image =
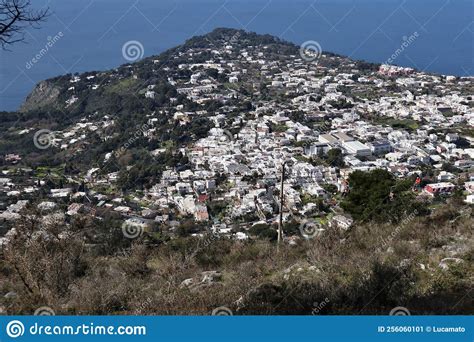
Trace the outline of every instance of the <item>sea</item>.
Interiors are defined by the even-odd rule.
[[[209,32],[218,27],[228,27],[248,30],[263,34],[271,34],[298,44],[317,42],[322,49],[356,59],[382,63],[389,61],[394,64],[440,74],[463,76],[474,76],[474,0],[468,0],[33,0],[34,8],[49,7],[50,15],[40,28],[26,27],[24,42],[15,44],[0,52],[0,111],[15,111],[35,85],[41,80],[68,73],[107,70],[128,62],[129,56],[123,53],[123,47],[132,41],[139,46],[139,56],[156,55],[183,42],[191,37]]]

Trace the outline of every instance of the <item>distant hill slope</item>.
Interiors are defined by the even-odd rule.
[[[179,53],[191,49],[220,48],[226,44],[237,44],[243,46],[250,44],[257,46],[266,45],[273,46],[278,53],[285,55],[298,53],[298,46],[269,35],[260,35],[240,30],[220,28],[205,35],[191,38],[182,45],[164,52],[157,56],[148,57],[136,63],[123,65],[116,69],[102,72],[90,72],[73,75],[69,74],[39,82],[22,105],[20,111],[27,112],[38,110],[44,110],[59,109],[74,113],[79,110],[85,113],[100,109],[110,113],[116,111],[115,103],[117,95],[122,100],[135,94],[130,94],[132,88],[140,83],[145,86],[160,80],[166,81],[167,72],[162,67],[175,68],[178,64],[189,61],[179,58]],[[137,82],[130,82],[128,89],[122,89],[124,80],[133,75],[138,75]],[[78,96],[79,100],[75,105],[69,106],[65,103],[72,95]],[[99,84],[102,89],[96,92],[91,91],[91,86]],[[194,62],[198,63],[205,60],[204,56],[197,56]],[[76,76],[81,80],[71,84],[71,79]],[[67,90],[74,86],[73,94]],[[154,63],[157,59],[160,63]]]
[[[89,113],[99,109],[109,112],[115,112],[116,95],[122,99],[131,96],[130,91],[139,85],[146,86],[158,81],[165,81],[170,72],[164,68],[174,70],[180,63],[188,63],[189,59],[179,58],[182,53],[191,49],[205,49],[212,48],[219,49],[230,44],[244,48],[250,45],[257,47],[264,47],[268,51],[273,51],[276,58],[287,58],[293,55],[298,55],[300,47],[294,44],[270,35],[261,35],[251,32],[240,30],[224,28],[219,28],[205,35],[193,37],[180,46],[171,49],[157,56],[149,57],[133,64],[127,64],[113,70],[101,72],[89,72],[75,75],[81,80],[71,84],[72,75],[66,75],[40,82],[29,95],[21,107],[20,112],[26,112],[41,110],[59,109],[74,113],[80,109],[83,113]],[[214,56],[207,54],[195,55],[193,63],[201,63]],[[123,80],[132,76],[136,77],[136,81],[128,84],[128,92],[122,91]],[[67,105],[66,101],[70,99],[72,94],[80,99],[73,105]],[[90,91],[94,84],[101,86],[97,91]],[[323,60],[319,61],[322,65],[329,64],[329,60]],[[324,53],[328,56],[340,56],[330,53]],[[74,85],[74,92],[67,91]]]
[[[156,56],[151,57],[107,71],[93,71],[80,74],[67,74],[40,82],[29,95],[18,113],[3,113],[0,125],[0,155],[18,152],[29,166],[45,164],[58,165],[68,162],[79,172],[84,172],[94,161],[98,166],[104,159],[106,154],[118,149],[133,139],[133,146],[128,146],[131,152],[142,149],[148,151],[166,146],[178,147],[203,137],[214,124],[209,119],[217,113],[224,113],[230,120],[239,113],[248,112],[252,109],[252,103],[257,104],[266,100],[260,94],[260,89],[270,83],[265,73],[278,73],[277,69],[263,71],[259,63],[253,63],[238,85],[228,84],[229,78],[236,67],[228,63],[218,67],[207,68],[203,71],[216,90],[207,101],[198,103],[176,89],[190,86],[191,68],[181,68],[182,65],[201,65],[205,63],[218,64],[224,57],[215,51],[226,51],[225,60],[238,60],[245,49],[265,52],[265,59],[271,63],[292,61],[300,57],[298,46],[269,35],[261,35],[241,30],[219,28],[205,35],[191,38],[183,44]],[[54,148],[40,151],[32,144],[34,133],[41,129],[48,129],[60,135],[78,131],[76,126],[86,124],[99,128],[92,131],[84,130],[86,137],[67,149]],[[349,71],[351,66],[360,63],[326,52],[317,63],[323,67]],[[152,138],[141,137],[137,139],[132,138],[139,128],[146,124],[153,120],[156,130]],[[201,114],[189,116],[189,122],[179,123],[174,118],[177,112]],[[377,65],[362,63],[362,67],[377,70]],[[233,50],[224,50],[229,45],[234,46]],[[145,96],[151,90],[154,96]]]

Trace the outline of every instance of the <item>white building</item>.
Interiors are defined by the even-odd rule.
[[[370,156],[372,152],[370,148],[366,145],[358,141],[348,141],[342,143],[342,147],[346,150],[348,154],[350,154],[358,156]]]

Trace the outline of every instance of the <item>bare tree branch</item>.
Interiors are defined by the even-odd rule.
[[[25,40],[24,33],[26,27],[29,26],[37,28],[39,23],[43,22],[49,14],[49,8],[38,10],[31,9],[31,0],[0,0],[0,44],[4,50],[10,45]]]

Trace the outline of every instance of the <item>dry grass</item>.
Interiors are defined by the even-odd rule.
[[[10,246],[4,250],[0,262],[1,270],[0,293],[17,292],[17,297],[0,299],[0,305],[10,314],[30,314],[39,306],[49,306],[59,314],[206,315],[218,307],[226,306],[236,314],[311,314],[319,303],[325,303],[317,314],[387,314],[394,306],[406,306],[415,314],[453,314],[468,313],[474,306],[472,297],[468,295],[474,278],[472,220],[470,215],[459,216],[459,210],[448,206],[438,211],[430,217],[413,218],[396,226],[388,223],[379,225],[371,224],[360,225],[347,232],[330,230],[324,235],[309,241],[301,239],[296,246],[284,245],[277,249],[276,244],[266,241],[251,241],[245,242],[222,239],[206,245],[191,237],[150,247],[143,241],[137,241],[129,248],[107,255],[96,255],[86,247],[80,231],[91,228],[85,223],[77,229],[70,229],[65,238],[52,239],[44,237],[64,232],[64,221],[45,226],[27,219],[18,226],[19,233]],[[203,272],[218,270],[219,274],[212,282],[202,283]],[[441,260],[448,257],[463,260],[452,264],[444,271],[439,265]],[[193,278],[195,285],[183,286],[182,281]],[[46,235],[31,234],[41,226]]]

